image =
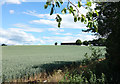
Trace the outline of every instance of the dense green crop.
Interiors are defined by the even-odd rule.
[[[7,80],[8,82],[11,79],[21,78],[25,75],[29,77],[30,76],[34,76],[35,73],[39,73],[44,70],[47,69],[53,68],[57,66],[57,67],[62,65],[72,63],[74,61],[83,60],[84,58],[84,54],[87,52],[89,55],[91,52],[88,47],[82,46],[4,46],[6,47],[2,47],[2,65],[3,81]],[[103,48],[105,47],[100,47]]]

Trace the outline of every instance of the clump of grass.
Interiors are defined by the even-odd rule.
[[[90,55],[87,53],[85,53],[84,57],[86,58],[82,61],[82,65],[87,65],[91,63],[94,63],[95,61],[99,62],[105,59],[105,54],[104,54],[102,49],[98,47],[97,49],[92,47],[91,45],[89,48],[91,50],[91,54]]]
[[[97,78],[96,74],[95,74],[91,71],[87,72],[87,75],[86,72],[82,71],[83,72],[79,74],[76,72],[74,72],[71,74],[68,72],[65,74],[64,79],[63,79],[60,81],[58,82],[62,83],[66,82],[73,83],[86,84],[105,84],[105,76],[103,72],[101,75],[101,77]]]
[[[66,72],[66,73],[63,79],[63,80],[60,81],[60,83],[69,82],[70,84],[76,82],[80,84],[105,84],[107,81],[104,73],[100,72],[100,75],[96,74],[96,70],[97,64],[98,64],[102,61],[105,60],[105,57],[102,53],[100,48],[96,49],[90,46],[90,50],[92,51],[91,55],[89,57],[87,53],[83,56],[85,56],[85,58],[82,62],[79,68],[75,68],[75,69],[69,72],[70,71]],[[104,58],[101,58],[100,60],[100,57],[104,57]],[[103,66],[105,67],[104,64]]]

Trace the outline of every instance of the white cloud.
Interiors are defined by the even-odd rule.
[[[3,4],[7,3],[12,4],[21,4],[20,0],[3,0],[2,3]]]
[[[40,18],[40,20],[34,20],[30,21],[30,23],[35,24],[41,24],[39,25],[43,24],[54,27],[57,27],[58,24],[55,20],[56,14],[51,15],[49,14],[39,14],[34,10],[32,11],[22,12],[25,14],[33,16]],[[80,22],[76,22],[75,24],[74,20],[74,16],[73,18],[72,14],[64,14],[66,15],[60,14],[61,18],[62,16],[61,28],[72,28],[76,29],[74,28],[79,29],[86,29],[86,24]],[[88,10],[83,7],[79,8],[78,8],[80,12],[80,13],[85,15],[88,11]],[[95,4],[93,4],[91,8],[94,9],[95,8]]]
[[[16,12],[13,10],[9,10],[10,15],[11,14],[14,14]]]
[[[0,35],[1,33],[0,38],[0,42],[1,40],[0,44],[5,43],[5,44],[14,45],[28,44],[33,44],[38,41],[40,41],[40,40],[35,38],[32,34],[27,33],[23,31],[16,30],[12,29],[4,30],[5,29],[0,29]]]
[[[21,24],[14,24],[15,27],[18,27],[16,28],[8,28],[11,29],[18,30],[30,32],[42,32],[47,31],[60,32],[64,32],[64,29],[58,28],[38,28],[30,27],[29,25]]]
[[[15,27],[18,27],[16,28],[8,28],[11,29],[20,30],[24,31],[33,32],[43,32],[45,30],[41,28],[36,28],[28,26],[29,25],[21,24],[14,24]]]
[[[63,15],[60,14],[60,15],[62,18],[63,19],[61,23],[61,28],[70,28],[81,29],[85,29],[86,27],[86,25],[80,22],[76,22],[75,24],[73,16],[69,14]],[[30,21],[30,23],[35,24],[43,24],[48,25],[53,27],[57,27],[55,28],[59,27],[57,26],[58,24],[55,20],[47,19],[39,19],[41,20],[36,20]],[[54,14],[53,16],[55,16]],[[50,15],[49,17],[51,17]],[[47,16],[46,15],[46,17],[47,17]]]
[[[26,0],[2,0],[1,3],[4,4],[6,3],[11,4],[21,4],[21,2],[26,2]]]
[[[56,42],[60,43],[65,42],[76,42],[77,39],[81,39],[79,37],[69,36],[60,37],[58,36],[54,36],[50,37],[44,37],[42,38],[46,41],[44,42],[51,44]]]
[[[60,36],[51,36],[51,37],[46,37],[46,36],[43,37],[43,39],[46,43],[52,44],[52,43],[58,42],[58,43],[61,43],[61,42],[76,42],[77,39],[80,39],[80,40],[84,41],[84,40],[92,40],[92,39],[95,39],[95,36],[92,36],[92,35],[82,34],[82,33],[81,34],[77,34],[77,35],[71,35],[70,33],[63,34],[63,35],[67,35],[68,36],[60,37]],[[57,34],[60,34],[60,33],[57,33]],[[61,35],[62,35],[62,34]]]
[[[41,24],[39,25],[43,24],[54,27],[59,27],[57,26],[58,24],[55,19],[56,15],[56,14],[51,15],[47,14],[39,14],[34,10],[32,11],[22,12],[25,14],[33,16],[40,18],[40,20],[34,20],[30,21],[30,23],[35,24]],[[81,29],[85,29],[86,27],[86,25],[80,22],[76,22],[75,24],[74,20],[74,16],[73,18],[72,14],[68,14],[62,15],[64,14],[58,14],[62,17],[61,28],[72,28]],[[86,14],[87,12],[86,8],[85,10],[84,7],[82,7],[79,9],[82,14]]]
[[[66,35],[69,36],[74,34],[68,33],[54,33],[57,35]]]
[[[45,43],[49,43],[60,42],[75,42],[77,40],[75,38],[71,36],[59,37],[58,36],[46,37],[44,35],[43,39],[47,42]]]
[[[38,32],[39,33],[44,31],[42,29],[34,28],[29,28],[31,29],[25,28],[27,29],[19,28],[10,28],[8,29],[15,30],[21,31],[34,32]]]
[[[64,30],[63,29],[53,28],[48,28],[48,31],[53,31],[58,32],[56,31],[64,32]]]
[[[37,16],[35,17],[46,19],[44,18],[49,19],[55,19],[56,14],[55,16],[55,14],[51,16],[49,15],[51,14],[39,14],[34,10],[32,11],[23,12],[23,14],[31,15],[32,16]]]
[[[96,38],[97,37],[93,35],[89,35],[88,33],[83,33],[75,35],[76,37],[80,37],[82,41],[87,40],[91,40]]]
[[[73,35],[70,33],[64,33],[66,34],[62,34],[65,35]]]
[[[65,37],[61,36],[55,36],[55,35],[53,36],[45,36],[38,38],[34,37],[32,34],[24,32],[23,30],[11,29],[6,30],[2,29],[0,29],[0,35],[1,33],[0,38],[0,42],[1,40],[0,44],[5,43],[5,44],[9,44],[13,45],[12,44],[16,45],[29,44],[29,45],[32,44],[37,44],[35,43],[39,44],[37,43],[42,44],[54,44],[56,42],[60,43],[63,42],[74,42],[78,39],[81,39],[82,41],[87,40],[91,40],[95,38],[95,36],[89,35],[86,33],[82,33],[75,35],[74,35],[70,33],[56,33],[56,35],[65,35],[63,36]]]
[[[43,24],[48,25],[53,27],[57,27],[57,23],[54,19],[52,22],[52,20],[40,19],[41,20],[36,20],[30,21],[30,23],[39,24]]]

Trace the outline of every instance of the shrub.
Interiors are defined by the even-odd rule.
[[[8,46],[5,44],[1,44],[1,46]]]
[[[88,46],[89,42],[88,41],[84,41],[83,44],[84,45]]]
[[[79,38],[76,42],[76,45],[81,45],[82,43],[80,39]]]
[[[71,73],[67,72],[65,75],[63,80],[59,82],[62,82],[60,83],[67,82],[72,83],[76,82],[80,84],[107,84],[107,80],[106,75],[101,71],[106,70],[107,66],[106,62],[101,61],[106,65],[98,66],[100,65],[98,59],[103,56],[105,55],[102,54],[102,50],[100,48],[96,49],[91,46],[89,48],[91,51],[92,52],[90,56],[86,53],[84,56],[85,56],[85,58],[82,62],[82,66],[84,66],[80,68],[80,71],[76,69]],[[99,70],[97,70],[97,67],[99,67]],[[102,70],[100,69],[101,67],[102,69]],[[95,63],[96,62],[98,63]],[[84,67],[85,66],[87,67]]]
[[[56,45],[59,43],[55,42],[55,46]]]
[[[99,60],[102,56],[102,58],[105,57],[105,56],[102,51],[102,49],[98,48],[96,49],[91,46],[89,48],[91,51],[91,55],[89,57],[88,53],[85,53],[84,57],[86,58],[82,61],[84,65],[91,64],[89,63]]]
[[[79,74],[76,73],[76,74],[71,74],[68,72],[65,74],[64,79],[60,81],[61,84],[63,82],[64,83],[64,82],[69,82],[71,84],[73,83],[74,84],[75,82],[79,84],[105,84],[106,80],[105,80],[107,78],[105,77],[104,73],[102,73],[100,77],[97,77],[96,74],[93,73],[90,69],[89,71],[87,72],[87,75],[85,75],[85,72],[83,70],[82,73]],[[90,77],[88,77],[88,74]],[[75,73],[75,72],[74,73]]]

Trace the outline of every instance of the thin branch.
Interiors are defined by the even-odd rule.
[[[76,5],[74,4],[69,0],[67,1],[72,4],[77,10],[78,15],[78,17],[80,13],[82,16],[82,12],[81,14],[80,12]],[[85,8],[82,4],[81,6]],[[86,17],[85,15],[84,17]],[[81,0],[80,1],[81,3]]]
[[[67,1],[72,4],[77,10],[78,16],[79,16],[80,11],[79,10],[75,4],[74,4],[69,0]]]

